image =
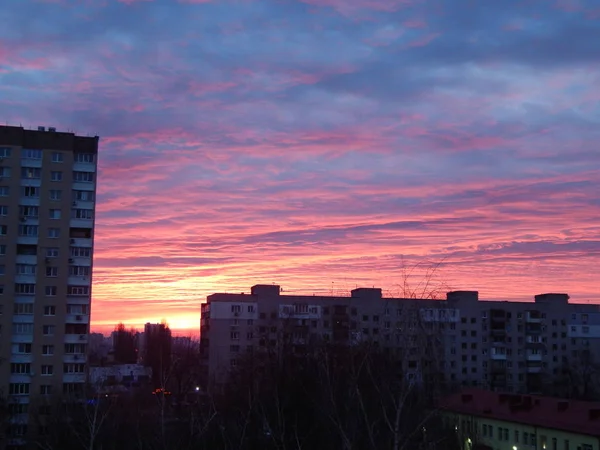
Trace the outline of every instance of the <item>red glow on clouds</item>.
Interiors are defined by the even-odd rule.
[[[246,292],[255,283],[278,283],[288,292],[343,294],[358,286],[380,286],[390,295],[398,295],[404,269],[416,266],[411,281],[418,284],[431,264],[439,264],[433,283],[443,289],[477,289],[483,299],[526,300],[541,292],[568,292],[575,302],[598,302],[598,281],[594,269],[600,262],[599,108],[600,69],[597,63],[597,30],[589,19],[599,15],[593,0],[522,3],[511,0],[480,5],[469,0],[456,0],[449,9],[430,0],[176,1],[59,1],[8,0],[0,43],[0,121],[14,124],[55,126],[101,136],[93,299],[93,325],[103,330],[120,321],[136,325],[165,318],[177,329],[198,329],[200,303],[213,291]],[[34,10],[44,21],[24,30]]]

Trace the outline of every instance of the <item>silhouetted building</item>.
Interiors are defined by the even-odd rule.
[[[236,366],[245,353],[273,348],[283,339],[298,347],[324,342],[346,345],[369,342],[401,356],[402,369],[409,380],[418,383],[426,377],[441,377],[440,384],[449,389],[465,386],[477,386],[496,390],[529,393],[550,393],[554,395],[589,397],[598,385],[589,369],[600,363],[600,305],[571,304],[567,294],[544,294],[535,296],[535,302],[479,301],[477,291],[448,292],[446,300],[383,298],[381,289],[360,288],[353,290],[350,297],[282,295],[280,287],[273,285],[252,286],[251,294],[217,293],[209,296],[201,308],[201,352],[205,383],[226,380],[228,371]]]
[[[171,331],[165,323],[157,324],[146,323],[144,330],[144,341],[143,352],[144,350],[143,364],[148,367],[152,367],[152,380],[154,388],[160,388],[164,386],[171,363],[171,354],[172,342]]]

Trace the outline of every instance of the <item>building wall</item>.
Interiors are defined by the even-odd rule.
[[[74,390],[82,390],[86,379],[86,347],[89,333],[98,138],[79,137],[69,133],[25,130],[19,127],[0,126],[0,225],[6,233],[0,233],[0,286],[1,330],[0,357],[5,363],[0,365],[0,389],[14,402],[28,403],[33,397],[42,398]],[[28,422],[28,416],[23,413],[17,420]]]
[[[523,424],[462,414],[447,413],[445,417],[449,426],[454,426],[464,450],[471,450],[476,443],[484,444],[495,450],[527,449],[552,450],[600,450],[600,442],[597,437],[548,428],[530,426]]]
[[[559,394],[548,384],[561,376],[563,368],[576,366],[585,352],[589,352],[596,361],[600,361],[600,339],[594,329],[600,322],[600,306],[594,305],[570,304],[566,294],[544,294],[536,297],[534,302],[479,301],[477,292],[461,291],[448,293],[446,300],[425,300],[382,298],[380,289],[357,289],[348,297],[308,296],[281,295],[279,286],[254,286],[250,294],[212,294],[201,309],[201,343],[208,379],[223,379],[231,367],[235,366],[245,351],[259,349],[267,342],[277,339],[283,327],[293,321],[299,340],[304,334],[334,341],[344,334],[348,343],[364,340],[376,341],[383,347],[406,350],[408,376],[419,377],[422,372],[418,356],[420,343],[415,341],[424,330],[440,337],[439,354],[426,355],[437,359],[447,385],[469,385],[510,392]],[[314,315],[305,313],[282,317],[281,309],[300,305],[304,308],[316,307]],[[342,310],[342,315],[335,316],[335,309]],[[336,328],[340,322],[349,326]]]

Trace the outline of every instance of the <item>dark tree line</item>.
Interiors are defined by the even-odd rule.
[[[452,440],[442,433],[437,414],[424,393],[427,386],[412,384],[407,380],[398,361],[377,347],[367,344],[354,346],[312,345],[309,351],[305,348],[268,349],[243,356],[228,380],[206,393],[195,389],[194,382],[199,369],[198,345],[190,343],[174,349],[171,371],[164,375],[168,393],[146,389],[119,396],[97,395],[93,389],[74,397],[32,399],[29,412],[34,422],[29,426],[44,434],[28,437],[35,447],[48,450],[88,450],[295,449],[429,449],[452,449]]]

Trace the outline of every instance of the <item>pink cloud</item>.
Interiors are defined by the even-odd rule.
[[[430,33],[418,39],[414,40],[409,43],[408,44],[409,47],[421,47],[426,46],[436,39],[440,36],[440,33]]]

